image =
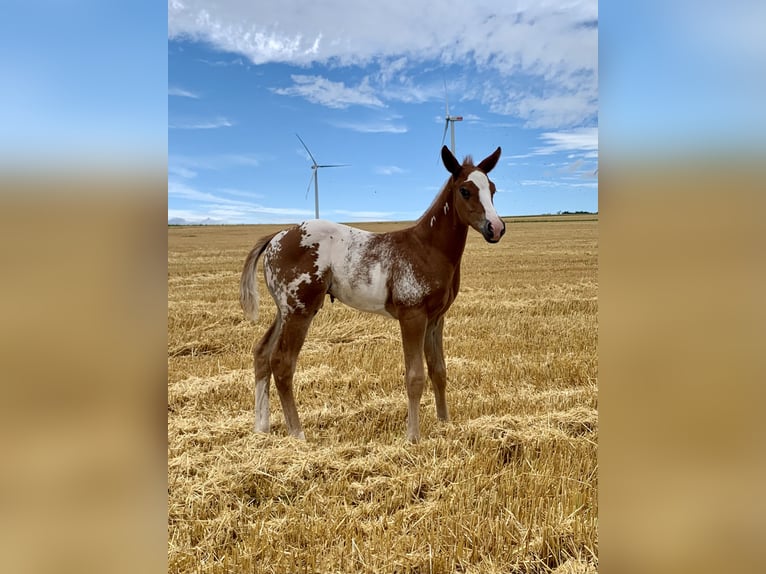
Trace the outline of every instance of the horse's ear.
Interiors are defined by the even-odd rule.
[[[496,165],[500,157],[501,153],[501,147],[498,147],[492,154],[480,162],[477,167],[487,175]]]
[[[441,154],[442,160],[445,167],[454,177],[457,177],[460,172],[462,167],[458,161],[446,145],[442,147]]]

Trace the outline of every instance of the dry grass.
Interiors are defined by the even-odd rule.
[[[406,399],[398,325],[389,319],[360,313],[328,299],[314,322],[299,360],[295,383],[298,406],[308,441],[287,439],[279,402],[272,388],[272,435],[253,434],[253,382],[251,346],[270,323],[275,309],[260,277],[261,315],[257,326],[246,322],[238,304],[238,279],[245,256],[258,237],[277,227],[176,227],[168,229],[168,555],[170,572],[538,572],[577,573],[597,571],[597,221],[594,215],[565,217],[508,219],[508,233],[498,245],[489,245],[471,231],[464,258],[462,290],[444,324],[451,423],[437,422],[431,391],[424,393],[421,410],[422,443],[406,444]],[[395,226],[371,223],[360,227],[378,231]]]

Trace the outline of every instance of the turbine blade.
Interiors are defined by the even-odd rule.
[[[314,172],[312,172],[307,188],[305,196],[305,200],[307,200],[308,194],[311,188],[312,183],[314,178]]]
[[[311,153],[307,146],[300,136],[296,133],[296,136],[300,141],[310,157],[312,161],[316,167],[317,163],[314,157]]]
[[[325,164],[321,165],[317,165],[316,167],[318,168],[335,167],[343,167],[350,166],[350,164]]]
[[[449,126],[449,119],[446,119],[445,122],[445,126],[441,143],[442,147],[443,146],[446,138],[447,130]]]

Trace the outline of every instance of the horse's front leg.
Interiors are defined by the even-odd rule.
[[[435,398],[437,418],[442,421],[448,421],[449,417],[446,399],[446,368],[443,351],[443,331],[444,317],[442,316],[435,321],[428,324],[425,340],[424,348],[429,377],[431,380]]]
[[[405,379],[408,397],[408,422],[407,437],[410,442],[415,443],[420,440],[419,415],[419,407],[425,381],[425,377],[423,361],[423,352],[427,318],[423,313],[414,312],[402,316],[399,320],[402,336],[405,365]]]

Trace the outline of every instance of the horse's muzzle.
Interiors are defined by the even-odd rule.
[[[486,220],[482,228],[482,234],[486,241],[490,243],[497,243],[505,233],[506,229],[505,221],[500,220],[501,226],[498,231],[490,221]]]

